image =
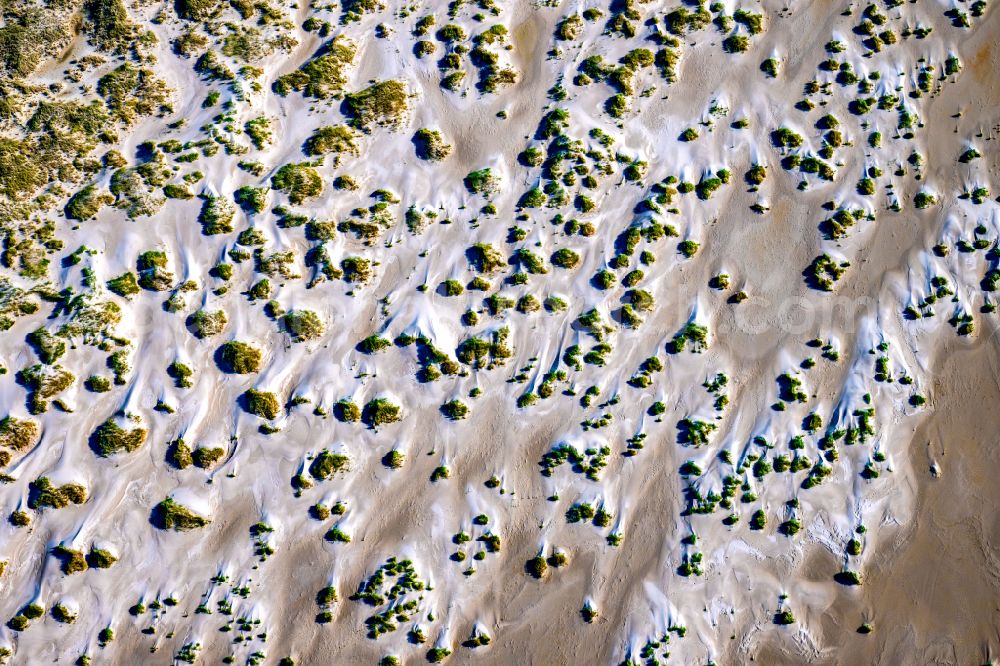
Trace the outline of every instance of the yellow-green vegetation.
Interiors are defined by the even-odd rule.
[[[127,272],[109,280],[106,283],[108,290],[120,296],[128,298],[139,293],[140,289],[135,274],[131,272]]]
[[[72,24],[70,14],[62,7],[47,7],[40,4],[25,2],[23,3],[10,3],[5,9],[6,14],[4,24],[0,31],[0,63],[8,76],[19,78],[26,77],[33,73],[43,58],[52,55],[53,51],[63,47],[72,35]]]
[[[324,448],[313,460],[309,467],[309,473],[315,478],[319,480],[327,480],[339,472],[347,471],[350,460],[346,455],[330,452]]]
[[[31,419],[20,419],[9,415],[0,420],[0,467],[6,466],[12,458],[10,451],[21,452],[37,444],[40,436],[40,429],[38,423]]]
[[[277,397],[274,393],[250,388],[243,395],[245,409],[252,414],[270,420],[277,418],[281,410],[281,406]]]
[[[164,291],[170,289],[173,283],[174,276],[167,268],[168,262],[166,254],[161,251],[145,251],[137,257],[138,285],[144,289],[155,291]]]
[[[19,382],[29,390],[28,402],[29,410],[32,414],[39,414],[47,411],[49,399],[53,398],[71,386],[75,380],[75,376],[60,365],[48,365],[36,364],[20,371],[17,377]]]
[[[174,467],[181,470],[185,469],[193,464],[193,457],[191,448],[187,445],[183,439],[178,439],[171,442],[167,447],[166,458],[167,462]]]
[[[369,281],[373,275],[371,260],[362,257],[354,256],[344,257],[341,263],[341,269],[343,272],[343,281],[354,284],[363,284]]]
[[[186,531],[204,527],[210,523],[210,519],[199,515],[188,508],[178,503],[172,498],[168,497],[155,506],[152,511],[151,518],[152,524],[158,528],[163,530]]]
[[[35,313],[40,308],[34,296],[29,292],[16,286],[5,276],[0,276],[0,330],[7,330],[11,328],[17,318]]]
[[[134,167],[128,167],[117,170],[112,176],[110,190],[115,197],[115,206],[124,211],[131,218],[135,218],[154,215],[164,204],[167,199],[155,193],[153,188],[157,187],[160,183],[159,179],[150,177],[150,172]]]
[[[478,272],[483,273],[490,273],[499,270],[507,265],[507,258],[498,250],[494,246],[484,243],[478,243],[468,249],[466,253],[471,263]]]
[[[402,419],[402,411],[400,407],[389,400],[384,398],[377,398],[368,402],[362,411],[361,420],[371,428],[376,429],[382,425],[393,423]]]
[[[45,364],[50,365],[64,355],[67,349],[65,341],[52,335],[48,330],[43,327],[33,331],[26,336],[27,341],[41,361]]]
[[[263,212],[266,207],[267,188],[261,187],[244,186],[234,191],[234,200],[247,214],[254,214]]]
[[[345,95],[344,109],[354,126],[367,131],[374,125],[385,127],[398,127],[402,122],[409,108],[409,93],[404,83],[397,80],[378,81],[360,92]]]
[[[285,329],[291,337],[294,342],[301,342],[318,338],[323,335],[325,328],[322,321],[316,313],[310,310],[295,310],[284,315],[282,322]]]
[[[236,374],[249,374],[259,372],[263,356],[261,350],[247,343],[239,341],[231,341],[223,344],[217,352],[218,363],[223,371]]]
[[[356,141],[356,132],[346,125],[318,127],[305,142],[304,150],[307,155],[314,156],[320,156],[328,154],[346,154],[356,156],[360,154]]]
[[[439,131],[426,128],[422,128],[417,130],[413,137],[413,142],[417,156],[421,159],[436,162],[444,160],[451,154],[453,147],[446,143]]]
[[[106,457],[124,452],[132,452],[136,450],[144,443],[147,436],[147,430],[138,426],[129,428],[120,426],[115,418],[109,418],[94,431],[91,436],[91,447],[100,457]]]
[[[66,575],[82,572],[87,570],[89,565],[83,552],[69,548],[61,544],[52,549],[52,553],[60,562],[62,573]]]
[[[72,624],[77,620],[78,616],[77,611],[74,609],[61,603],[58,603],[52,607],[51,612],[52,617],[58,622],[65,624]]]
[[[222,10],[222,4],[220,0],[179,0],[175,5],[177,13],[181,18],[192,21],[202,21],[213,18],[219,14]]]
[[[307,62],[298,70],[278,78],[274,84],[274,92],[283,96],[298,90],[307,96],[324,99],[329,98],[342,91],[347,81],[346,72],[353,63],[356,53],[356,45],[344,35],[339,35],[323,47],[319,55]]]
[[[197,311],[190,316],[188,323],[193,333],[197,338],[202,339],[220,334],[224,331],[228,322],[228,318],[223,310],[218,310],[210,311],[202,309]]]
[[[166,83],[159,79],[151,69],[137,67],[130,63],[126,62],[102,77],[97,83],[97,92],[104,100],[110,112],[119,119],[128,124],[134,123],[140,116],[163,115],[172,111],[171,101],[172,93]]]
[[[291,163],[282,166],[271,179],[272,188],[283,192],[287,195],[290,202],[294,204],[302,204],[306,199],[315,198],[323,192],[323,181],[316,169],[306,163]]]
[[[104,569],[109,568],[119,559],[112,552],[92,546],[86,557],[87,564],[92,568],[99,569]]]
[[[334,415],[340,421],[348,423],[352,423],[360,421],[361,417],[361,408],[353,401],[349,399],[342,399],[335,404],[334,409]]]
[[[41,510],[45,508],[59,509],[74,504],[78,505],[84,503],[87,498],[87,491],[84,486],[74,483],[69,483],[58,486],[54,486],[49,478],[43,476],[29,483],[29,497],[28,506],[34,510]]]
[[[205,194],[203,198],[202,208],[198,218],[202,228],[203,234],[208,235],[226,234],[233,232],[233,220],[236,210],[232,203],[220,196],[216,196]]]
[[[198,447],[191,453],[192,461],[196,467],[203,469],[209,469],[215,466],[219,460],[223,458],[225,454],[225,450],[220,447]]]
[[[7,138],[0,138],[0,194],[13,199],[17,199],[31,194],[48,182],[48,173],[34,160],[29,156],[34,152],[33,147],[28,141],[23,141]]]
[[[66,217],[73,220],[88,220],[95,217],[102,207],[114,203],[114,197],[106,193],[102,193],[95,185],[91,184],[82,188],[70,198],[64,209]]]
[[[82,10],[87,22],[85,29],[88,35],[90,43],[100,50],[117,54],[122,54],[132,45],[139,35],[139,26],[131,21],[125,6],[123,0],[84,0]]]

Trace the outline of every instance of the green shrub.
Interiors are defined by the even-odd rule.
[[[202,234],[207,235],[214,235],[230,233],[234,230],[232,225],[235,214],[235,207],[227,200],[222,197],[207,194],[202,196],[203,202],[199,217],[199,221],[202,226]]]
[[[447,418],[451,420],[461,420],[467,417],[469,409],[461,400],[454,399],[443,404],[440,409],[441,413]]]
[[[54,397],[71,386],[75,380],[75,376],[60,365],[48,365],[36,364],[18,372],[17,377],[18,382],[29,389],[29,411],[33,414],[39,414],[45,412],[48,407],[48,399]]]
[[[743,53],[749,49],[749,38],[743,35],[731,35],[721,42],[723,50],[727,53]]]
[[[310,474],[315,478],[319,480],[326,480],[339,472],[347,471],[350,462],[348,456],[331,452],[325,449],[314,458],[310,465],[309,470]]]
[[[301,342],[318,338],[324,334],[324,326],[318,315],[314,312],[310,310],[295,310],[284,315],[282,322],[285,329],[291,337],[294,342]]]
[[[112,204],[115,198],[108,194],[100,192],[94,185],[90,184],[84,187],[71,197],[64,208],[64,213],[67,219],[83,221],[94,218],[103,206]]]
[[[174,467],[181,470],[185,469],[193,464],[193,457],[191,448],[187,445],[183,439],[176,439],[169,444],[167,449],[166,458],[167,462]]]
[[[46,477],[40,477],[30,483],[28,488],[29,492],[28,507],[34,510],[40,510],[46,508],[60,509],[72,504],[78,505],[84,503],[87,498],[86,488],[79,484],[68,483],[57,487]]]
[[[92,547],[86,558],[86,562],[91,568],[100,569],[110,568],[118,559],[114,554],[109,551]]]
[[[20,419],[9,415],[0,420],[0,447],[21,451],[35,445],[38,441],[40,434],[40,429],[36,421],[29,419]]]
[[[164,291],[171,288],[174,276],[167,269],[167,255],[161,251],[146,251],[139,255],[136,262],[138,273],[138,284],[141,288],[154,291]]]
[[[339,35],[323,47],[322,52],[316,57],[304,64],[299,70],[280,77],[274,82],[273,90],[283,97],[293,91],[300,91],[307,96],[323,99],[328,99],[341,92],[347,81],[348,68],[353,64],[356,53],[356,48],[353,42],[344,35]]]
[[[934,205],[937,203],[937,199],[934,195],[924,191],[919,191],[914,197],[914,204],[917,209],[923,209]]]
[[[189,324],[192,328],[194,334],[197,338],[202,339],[220,334],[225,328],[228,322],[225,312],[221,310],[209,311],[203,309],[195,312],[189,319]]]
[[[68,607],[61,604],[56,604],[51,610],[52,617],[58,622],[66,624],[71,624],[75,622],[77,618],[77,613]]]
[[[123,429],[114,419],[109,418],[96,429],[91,437],[91,446],[99,456],[106,457],[123,452],[133,452],[143,444],[147,436],[147,431],[142,428]]]
[[[378,428],[381,425],[393,423],[402,419],[401,408],[385,398],[377,398],[368,402],[363,409],[361,419],[365,424],[374,429]]]
[[[474,268],[481,273],[490,273],[507,266],[507,259],[495,248],[492,245],[484,243],[478,243],[467,250],[467,255]]]
[[[284,192],[292,204],[301,204],[307,199],[317,197],[322,193],[323,187],[322,179],[317,171],[307,163],[290,163],[282,166],[274,175],[271,180],[272,188]]]
[[[175,6],[178,14],[181,18],[192,21],[204,21],[212,18],[220,12],[222,8],[220,0],[178,0]]]
[[[567,248],[561,248],[552,254],[550,259],[552,264],[558,267],[566,269],[572,269],[577,267],[580,263],[581,259],[579,254],[574,251]]]
[[[344,258],[341,262],[341,268],[343,272],[343,278],[346,282],[354,284],[363,284],[369,281],[373,277],[372,264],[371,260],[362,257],[354,256],[350,256]]]
[[[274,393],[265,391],[261,391],[251,388],[246,391],[243,395],[246,410],[250,413],[263,418],[271,420],[277,418],[280,413],[281,407],[280,403]]]
[[[464,183],[469,192],[474,194],[489,195],[499,191],[500,185],[500,181],[498,177],[493,174],[490,168],[484,168],[479,170],[471,172],[465,177]]]
[[[690,240],[683,240],[678,245],[678,251],[686,258],[691,258],[698,250],[700,246],[696,241]]]
[[[350,127],[343,125],[336,126],[325,126],[316,129],[312,135],[305,142],[305,154],[313,156],[319,156],[334,153],[339,155],[344,153],[357,156],[359,151],[355,141],[356,134]]]
[[[548,566],[545,558],[540,554],[526,562],[525,569],[528,574],[534,578],[539,579],[543,577],[547,571]]]
[[[360,421],[361,417],[361,409],[357,404],[350,400],[346,399],[342,399],[335,404],[334,409],[334,414],[337,419],[342,422],[351,423]]]
[[[344,110],[354,126],[367,131],[374,125],[386,127],[395,127],[400,124],[409,107],[408,102],[409,94],[406,87],[402,82],[394,80],[378,81],[360,92],[345,95]]]
[[[245,374],[255,373],[260,370],[262,359],[262,351],[246,343],[238,341],[231,341],[223,344],[218,351],[219,365],[226,373]]]
[[[220,447],[206,448],[208,447],[198,447],[192,453],[192,460],[194,465],[202,469],[209,469],[215,465],[225,454],[225,450]]]
[[[135,274],[131,272],[126,273],[107,281],[106,285],[109,291],[123,297],[129,297],[139,293],[140,289]]]
[[[450,154],[452,150],[452,146],[444,142],[440,131],[424,128],[418,129],[412,139],[418,158],[429,161],[437,162],[446,159]]]
[[[266,205],[267,189],[262,187],[242,186],[234,192],[234,200],[246,213],[251,214],[260,213],[265,209]]]
[[[151,521],[157,528],[164,530],[185,531],[203,527],[209,524],[210,519],[199,515],[168,497],[155,506],[152,512]]]
[[[451,650],[443,647],[435,647],[427,651],[426,657],[429,663],[439,663],[444,661],[447,657],[451,655]]]

